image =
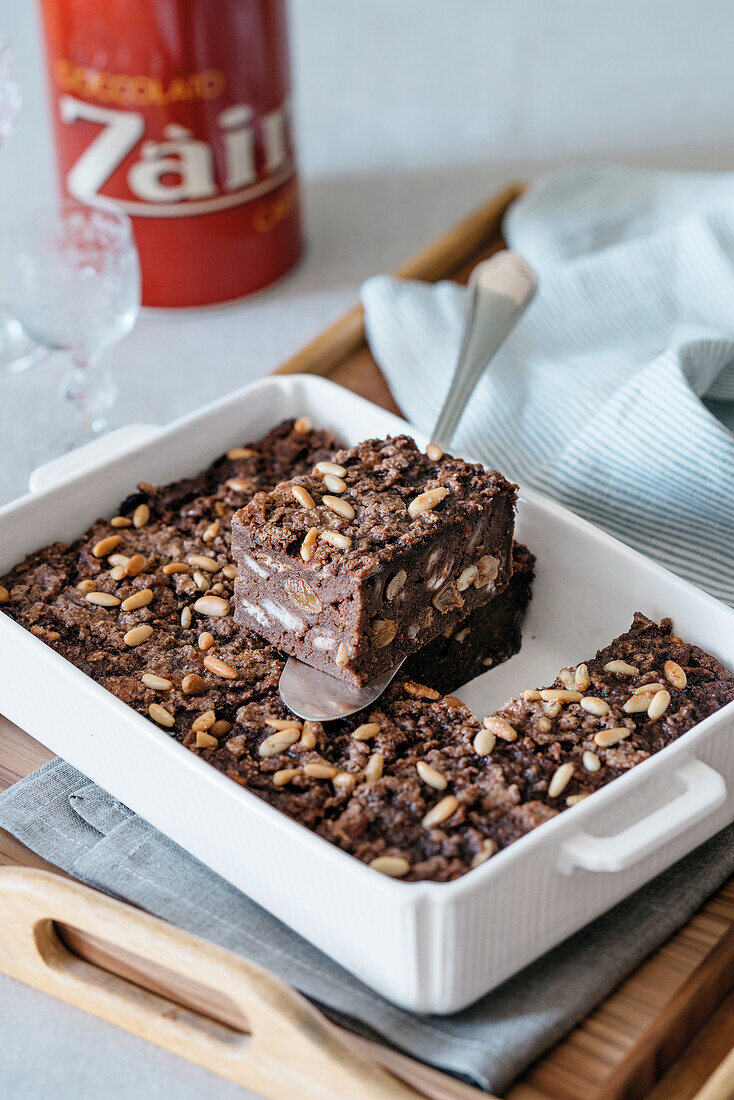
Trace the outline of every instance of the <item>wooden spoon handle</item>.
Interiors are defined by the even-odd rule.
[[[306,999],[262,968],[227,950],[82,885],[47,872],[25,868],[0,869],[0,970],[274,1100],[417,1100],[420,1094],[381,1068],[353,1044]],[[189,978],[229,999],[247,1022],[247,1032],[236,1030],[100,969],[68,951],[53,922],[62,923],[131,952],[141,960]]]

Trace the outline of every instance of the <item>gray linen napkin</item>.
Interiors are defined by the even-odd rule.
[[[0,795],[0,824],[38,854],[81,880],[210,939],[257,962],[322,1006],[331,1017],[363,1033],[384,1039],[414,1057],[500,1094],[529,1064],[564,1035],[653,950],[685,922],[717,887],[734,873],[734,825],[727,828],[620,905],[469,1008],[450,1017],[419,1016],[394,1007],[64,761],[56,758]]]

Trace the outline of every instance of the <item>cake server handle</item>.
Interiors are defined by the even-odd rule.
[[[451,386],[431,437],[431,442],[444,450],[449,449],[453,435],[466,406],[479,380],[487,366],[532,301],[538,288],[538,277],[522,257],[508,250],[503,250],[475,266],[468,281],[469,301],[462,345]]]
[[[28,868],[0,869],[0,968],[3,972],[274,1100],[417,1100],[431,1093],[419,1092],[384,1069],[301,995],[261,967],[228,950],[133,907],[54,873]],[[113,964],[120,957],[133,979],[128,980],[75,954],[66,943],[64,925],[74,939],[82,932],[98,951],[108,949]],[[150,990],[151,984],[170,988],[172,983],[183,991],[178,1002]]]

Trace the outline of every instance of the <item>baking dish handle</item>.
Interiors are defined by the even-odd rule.
[[[559,852],[557,866],[561,873],[570,874],[579,869],[595,872],[619,872],[629,868],[719,808],[726,800],[727,790],[724,778],[708,764],[696,759],[688,759],[677,767],[673,774],[675,779],[684,786],[683,791],[664,805],[615,835],[600,837],[581,831],[563,842]]]
[[[28,868],[0,869],[0,970],[273,1100],[370,1100],[378,1096],[390,1100],[418,1100],[423,1095],[382,1068],[301,995],[261,967],[236,954],[144,912],[56,874]],[[57,922],[122,951],[138,975],[157,972],[185,979],[191,989],[208,990],[236,1010],[239,1026],[219,1024],[216,1017],[183,1006],[81,958],[70,950],[58,930]]]
[[[154,438],[162,430],[157,425],[142,423],[133,423],[111,431],[74,450],[50,460],[32,471],[29,478],[29,491],[35,493],[54,488],[57,484],[82,473],[91,466],[118,456]]]

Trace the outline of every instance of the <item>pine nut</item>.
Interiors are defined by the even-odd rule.
[[[207,543],[215,539],[219,532],[220,526],[218,522],[214,521],[207,526],[202,535],[202,541]]]
[[[216,737],[205,731],[198,731],[196,734],[196,739],[195,743],[197,748],[217,748],[219,743]]]
[[[153,628],[148,624],[139,624],[125,633],[124,638],[124,643],[130,647],[135,647],[143,643],[149,639],[153,633]]]
[[[300,548],[300,555],[305,562],[309,562],[313,555],[313,549],[318,538],[318,529],[312,526],[306,534]]]
[[[421,760],[416,763],[416,769],[421,780],[433,789],[440,790],[445,790],[447,786],[447,781],[445,777],[441,772],[424,761]]]
[[[433,443],[429,443],[426,448],[426,455],[431,461],[438,462],[443,457],[443,453],[440,447]]]
[[[473,739],[473,747],[476,754],[480,756],[490,755],[493,751],[496,743],[496,738],[495,734],[485,727],[480,730]]]
[[[277,787],[284,786],[300,774],[300,768],[288,768],[286,769],[281,769],[275,772],[272,777],[273,785]]]
[[[415,518],[424,512],[432,510],[448,495],[449,490],[445,486],[440,486],[420,494],[411,500],[408,506],[408,512],[411,518]]]
[[[96,582],[90,578],[85,578],[78,582],[76,586],[77,590],[78,590],[85,594],[91,592],[96,591]],[[0,595],[0,602],[7,602],[5,601]],[[3,588],[3,591],[7,593],[7,589]]]
[[[412,681],[405,681],[402,686],[405,693],[415,698],[426,699],[433,701],[437,700],[441,697],[438,691],[425,685],[416,683]]]
[[[291,727],[286,729],[277,731],[265,738],[258,747],[258,754],[263,758],[269,758],[287,751],[300,738],[300,730],[294,727]]]
[[[154,597],[153,591],[149,588],[145,588],[137,591],[123,601],[120,608],[124,611],[131,611],[149,605]]]
[[[685,689],[687,685],[687,677],[685,672],[681,666],[676,662],[671,660],[667,660],[664,665],[664,674],[667,681],[674,687],[679,690]]]
[[[650,694],[646,693],[644,694],[633,694],[623,705],[624,712],[628,714],[641,713],[646,712],[652,700]]]
[[[218,738],[230,732],[232,728],[232,723],[226,720],[218,719],[210,729],[211,734]]]
[[[640,685],[634,689],[633,694],[635,695],[644,694],[653,695],[659,691],[665,689],[665,684],[658,682],[653,682],[646,684]]]
[[[543,697],[540,691],[535,689],[527,689],[522,692],[522,698],[528,701],[540,701]]]
[[[241,478],[231,478],[226,481],[227,487],[234,492],[248,493],[254,487],[252,482]]]
[[[184,695],[191,696],[201,695],[206,689],[206,683],[202,677],[194,673],[189,673],[184,676],[181,682],[181,688]]]
[[[319,763],[308,763],[303,768],[304,774],[312,778],[325,779],[333,779],[337,774],[337,769],[331,765]]]
[[[341,642],[338,648],[335,658],[335,662],[338,667],[346,667],[349,662],[349,653],[345,642]]]
[[[145,673],[140,677],[143,684],[153,690],[166,692],[172,689],[172,682],[164,677],[149,673]]]
[[[201,569],[207,572],[214,573],[218,572],[220,567],[217,561],[212,556],[198,555],[189,555],[187,558],[188,563],[198,569]]]
[[[218,677],[226,679],[236,679],[238,674],[234,668],[213,654],[208,653],[204,658],[204,665]]]
[[[600,698],[592,696],[585,696],[580,701],[580,705],[586,712],[596,716],[603,716],[609,713],[610,708],[607,702]]]
[[[352,542],[351,538],[333,530],[328,530],[321,533],[320,539],[332,545],[336,548],[347,550],[351,548]]]
[[[340,465],[329,461],[321,461],[314,466],[314,473],[321,475],[331,474],[331,475],[343,478],[346,473],[346,469]]]
[[[121,515],[113,517],[110,521],[110,525],[115,528],[127,528],[132,526],[132,521],[129,517]]]
[[[639,674],[639,668],[622,660],[613,660],[604,665],[605,671],[626,676],[634,676]]]
[[[453,795],[448,795],[443,798],[426,813],[422,820],[422,826],[427,829],[442,823],[452,816],[459,807],[458,799]]]
[[[334,512],[347,520],[351,520],[355,518],[355,513],[351,504],[342,498],[329,495],[322,496],[322,504]]]
[[[353,790],[357,782],[357,778],[354,774],[347,772],[340,772],[333,777],[333,784],[337,791],[346,792]]]
[[[132,517],[134,527],[138,529],[144,527],[148,522],[150,518],[150,509],[147,503],[142,502],[135,509]]]
[[[126,567],[130,559],[129,556],[119,553],[115,553],[108,556],[108,564],[114,566],[119,566]]]
[[[233,461],[254,457],[258,452],[246,447],[235,447],[228,450],[226,456],[228,460]]]
[[[360,725],[352,732],[352,738],[358,741],[365,741],[369,740],[378,734],[381,729],[380,724],[376,722],[368,722]]]
[[[218,617],[226,616],[230,610],[229,601],[218,596],[209,594],[198,599],[194,603],[193,608],[198,614],[207,616]]]
[[[592,751],[588,750],[583,753],[582,759],[584,767],[587,771],[594,772],[598,771],[601,766],[600,758]]]
[[[401,568],[388,583],[385,590],[386,600],[391,601],[403,587],[407,579],[407,574],[405,570]]]
[[[497,849],[496,843],[492,840],[488,838],[482,841],[482,845],[479,852],[474,855],[470,864],[471,868],[475,868],[487,861],[490,857],[496,853]]]
[[[113,551],[118,546],[122,539],[121,535],[111,535],[101,539],[96,543],[92,549],[92,554],[97,558],[105,557]]]
[[[195,718],[191,726],[192,732],[196,733],[200,731],[205,731],[210,729],[214,724],[216,720],[216,716],[214,710],[207,710]]]
[[[134,554],[128,561],[125,567],[125,572],[128,577],[134,577],[140,574],[146,569],[147,563],[146,558],[141,554]]]
[[[292,485],[292,494],[296,501],[303,507],[308,510],[315,509],[315,501],[311,495],[305,487],[298,485]]]
[[[91,591],[86,594],[86,600],[92,604],[104,607],[114,607],[119,606],[121,602],[119,598],[111,594],[99,591]]]
[[[293,425],[293,430],[298,434],[304,435],[309,433],[312,429],[312,422],[310,418],[306,416],[300,416],[295,421]]]
[[[185,629],[190,628],[192,620],[192,613],[190,607],[187,606],[182,609],[180,618],[181,626]]]
[[[574,672],[569,668],[562,668],[558,675],[558,679],[564,684],[565,688],[573,690],[576,686]]]
[[[190,571],[190,567],[184,562],[170,562],[162,567],[162,572],[167,575],[183,573],[187,573]]]
[[[484,720],[484,727],[491,732],[497,737],[508,742],[512,742],[516,740],[518,735],[514,727],[507,721],[497,716],[487,716]]]
[[[591,792],[586,792],[569,796],[566,800],[566,804],[569,808],[579,803],[587,798]]]
[[[343,479],[332,474],[326,474],[323,479],[325,487],[328,488],[331,493],[340,494],[346,491],[347,485]]]
[[[210,581],[205,575],[198,571],[194,571],[193,576],[194,583],[199,591],[207,591],[210,587]]]
[[[548,793],[548,798],[557,798],[565,788],[573,777],[574,771],[574,765],[568,762],[561,765],[554,773],[549,784]]]
[[[173,716],[163,707],[157,703],[151,703],[148,708],[148,713],[153,720],[160,725],[166,728],[172,728],[175,723]]]
[[[581,692],[573,690],[553,689],[543,689],[539,691],[540,698],[547,702],[561,701],[562,702],[580,702],[582,698]]]
[[[317,743],[317,734],[319,730],[318,724],[307,719],[303,723],[301,737],[298,745],[305,750],[311,750],[315,748]]]
[[[374,753],[369,759],[365,768],[365,777],[368,782],[374,782],[378,780],[382,777],[384,764],[384,758],[382,754],[378,753]]]
[[[661,717],[667,708],[671,700],[670,693],[665,689],[656,693],[653,697],[649,705],[647,713],[650,720],[656,720]]]
[[[126,574],[125,567],[121,566],[114,566],[109,573],[110,578],[114,581],[117,582],[125,578]]]
[[[372,860],[368,865],[372,869],[389,877],[396,878],[402,878],[409,873],[410,867],[409,861],[402,857],[390,856],[381,856]]]
[[[583,663],[577,666],[574,673],[574,682],[576,689],[577,689],[583,692],[589,687],[590,682],[590,678],[587,665]]]
[[[290,729],[294,727],[300,729],[301,725],[301,721],[297,718],[283,719],[275,717],[265,718],[265,723],[275,729],[278,730]]]
[[[594,741],[599,747],[606,748],[610,747],[625,739],[631,734],[632,730],[626,727],[616,727],[598,731],[594,736]]]
[[[210,632],[204,631],[198,635],[198,646],[202,651],[206,651],[214,645],[214,637]]]

